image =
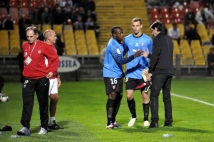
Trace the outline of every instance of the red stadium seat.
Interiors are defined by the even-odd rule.
[[[151,14],[149,15],[154,14],[155,14],[159,15],[159,11],[158,8],[150,8],[149,13]]]
[[[150,18],[150,19],[152,23],[156,21],[157,20],[161,21],[159,20],[161,19],[157,17],[154,17]]]
[[[59,0],[51,0],[51,7],[54,8],[56,4],[58,1]]]
[[[5,8],[0,8],[0,14],[7,14],[7,9]]]
[[[39,4],[38,0],[32,0],[30,1],[29,10],[32,11],[33,11],[35,7],[37,7]]]
[[[171,19],[169,18],[163,18],[161,21],[165,24],[172,24],[173,23]]]
[[[18,6],[18,0],[10,0],[9,3],[10,4],[10,8],[15,7],[17,8]]]
[[[183,7],[182,12],[181,10],[181,14],[183,17],[187,14],[185,13],[188,13],[189,9],[188,7]]]
[[[169,11],[167,7],[163,6],[162,8],[161,6],[160,13],[161,15],[168,14],[169,14]]]
[[[182,24],[183,23],[183,19],[181,18],[173,18],[172,21],[178,24]]]
[[[20,2],[19,6],[21,7],[19,8],[28,8],[28,2],[22,1],[24,2]]]
[[[21,7],[19,11],[20,15],[23,14],[29,15],[29,11],[28,8],[22,7],[22,9]]]

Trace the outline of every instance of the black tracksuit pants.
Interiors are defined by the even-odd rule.
[[[41,126],[42,127],[46,129],[48,128],[48,103],[49,93],[48,95],[49,89],[49,79],[45,77],[44,78],[38,79],[34,79],[24,78],[23,82],[22,91],[23,103],[23,107],[22,114],[21,123],[23,126],[24,127],[28,127],[26,128],[30,129],[30,122],[32,114],[34,102],[34,93],[36,92],[37,97],[39,105],[40,116]]]
[[[152,75],[152,83],[150,96],[151,108],[151,112],[152,118],[151,116],[152,123],[158,123],[159,118],[158,113],[158,105],[159,107],[158,97],[161,90],[162,88],[163,94],[163,99],[165,111],[165,123],[167,124],[171,124],[173,120],[172,119],[172,112],[171,95],[170,93],[171,87],[172,76],[167,75],[163,74]]]

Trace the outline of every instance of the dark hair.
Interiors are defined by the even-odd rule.
[[[33,30],[35,35],[38,34],[38,29],[34,26],[30,26],[26,28],[25,32],[30,31],[28,30]]]
[[[136,17],[132,19],[132,22],[138,22],[139,21],[142,26],[142,20],[140,18]]]
[[[159,21],[157,21],[153,23],[150,27],[151,29],[155,29],[156,26],[157,30],[157,31],[164,32],[163,24]]]
[[[115,34],[116,33],[118,29],[122,29],[122,28],[118,26],[115,26],[111,29],[112,37],[114,33]]]

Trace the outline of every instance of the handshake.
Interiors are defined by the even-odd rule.
[[[143,70],[142,73],[143,80],[146,82],[149,81],[151,81],[151,78],[152,74],[150,73],[148,73],[148,68],[147,68]]]
[[[146,51],[139,50],[135,52],[134,57],[142,56],[147,58],[149,54],[149,50],[148,52]]]

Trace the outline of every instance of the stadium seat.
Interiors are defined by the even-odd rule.
[[[175,54],[182,54],[180,52],[180,48],[178,44],[177,40],[172,40],[173,42],[174,47],[173,54],[177,55]]]
[[[191,40],[190,46],[192,50],[192,52],[194,57],[202,55],[203,57],[203,53],[201,45],[200,46],[200,41],[198,40]]]
[[[95,44],[88,44],[88,47],[89,55],[99,55],[99,50],[97,45]]]
[[[3,14],[7,15],[7,9],[5,8],[0,8],[0,15]]]
[[[203,55],[199,56],[195,56],[194,58],[195,64],[197,66],[205,66],[206,64],[206,62]]]
[[[163,6],[160,8],[160,13],[162,16],[166,14],[169,14],[169,11],[167,7]]]
[[[78,55],[88,55],[88,51],[86,45],[84,44],[77,44],[77,47]]]
[[[192,56],[188,55],[182,55],[182,65],[191,66],[189,65],[194,65],[194,58],[193,60]]]
[[[214,29],[209,29],[209,38],[211,39],[214,34]]]
[[[165,18],[160,20],[165,24],[172,24],[172,20],[169,18]]]
[[[35,10],[33,9],[39,5],[39,1],[37,0],[30,0],[29,10],[31,11]]]
[[[28,0],[20,0],[19,5],[20,8],[28,8]]]
[[[43,34],[46,30],[51,29],[53,29],[50,27],[52,26],[48,24],[44,24],[43,26],[42,24],[42,32]]]
[[[62,26],[63,25],[55,25],[54,23],[53,28],[53,30],[57,33],[63,33]]]
[[[0,55],[9,55],[9,41],[8,38],[7,39],[5,39],[1,36],[1,38],[0,38]],[[2,32],[0,32],[1,34]],[[1,35],[2,35],[2,34]]]
[[[208,52],[209,54],[210,48],[212,48],[212,45],[211,44],[209,45],[203,45],[203,52],[205,59],[206,59]]]
[[[181,10],[181,14],[183,17],[187,14],[185,13],[188,13],[189,9],[188,7],[183,7],[182,12]]]
[[[15,8],[13,7],[17,8],[18,6],[18,0],[10,0],[9,2],[10,8]]]
[[[68,30],[72,30],[73,32],[73,28],[72,25],[64,25],[64,31]]]
[[[20,15],[25,14],[28,18],[29,16],[29,12],[28,8],[24,7],[21,7],[19,10]]]

